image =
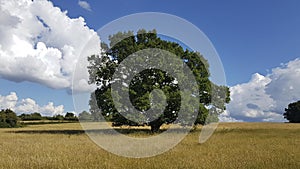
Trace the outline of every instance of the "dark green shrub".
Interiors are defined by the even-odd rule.
[[[64,120],[77,121],[78,121],[78,119],[75,115],[74,113],[68,112],[67,112],[64,118]]]
[[[94,118],[93,118],[92,114],[89,113],[85,111],[83,111],[83,112],[79,114],[78,118],[80,119],[78,120],[85,121],[93,121]]]
[[[43,118],[41,114],[36,112],[35,113],[29,114],[22,114],[17,117],[21,118],[22,121],[29,121],[38,120],[42,120]]]
[[[19,125],[19,119],[16,114],[16,113],[9,109],[5,109],[7,110],[1,110],[0,113],[0,126],[1,128],[5,128],[18,127]]]

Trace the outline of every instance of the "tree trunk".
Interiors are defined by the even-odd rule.
[[[160,128],[160,125],[153,124],[149,126],[151,126],[151,132],[154,133],[158,132]]]
[[[151,124],[149,124],[151,128],[151,132],[154,133],[159,131],[160,127],[163,123],[160,119],[158,119],[156,120],[149,123]]]

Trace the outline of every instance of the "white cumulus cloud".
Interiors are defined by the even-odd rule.
[[[25,114],[37,112],[41,113],[42,115],[51,116],[55,115],[56,114],[63,114],[64,112],[64,107],[63,105],[55,106],[53,102],[50,102],[46,105],[42,105],[42,106],[37,104],[36,101],[30,98],[27,98],[19,100],[19,99],[16,93],[15,92],[11,92],[11,93],[5,96],[1,96],[0,94],[0,109],[6,109],[8,108],[14,111],[18,114],[20,114],[25,113]]]
[[[56,89],[64,88],[68,89],[72,89],[72,79],[78,58],[92,54],[100,52],[100,40],[96,32],[87,27],[84,18],[69,18],[66,11],[61,11],[59,7],[54,7],[50,1],[44,0],[33,1],[29,0],[10,0],[8,1],[0,1],[0,77],[9,80],[17,82],[28,81],[38,83]],[[93,87],[88,85],[88,74],[86,69],[87,63],[86,58],[80,63],[83,68],[75,73],[79,74],[75,80],[76,85],[73,85],[75,90],[82,91],[83,89],[87,90]],[[88,46],[85,45],[90,42]]]
[[[83,1],[79,0],[78,3],[79,6],[86,10],[91,11],[92,11],[90,4],[86,1]]]
[[[230,116],[230,112],[225,110],[223,113],[218,116],[219,120],[219,122],[243,122],[243,120],[238,120]]]
[[[230,113],[230,117],[237,119],[241,119],[247,121],[286,121],[283,117],[284,110],[288,104],[295,101],[300,100],[300,59],[296,59],[273,69],[270,73],[265,76],[258,74],[259,73],[254,74],[249,82],[243,84],[239,84],[230,88],[231,94],[231,101],[227,108]]]

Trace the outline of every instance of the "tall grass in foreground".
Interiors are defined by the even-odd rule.
[[[155,168],[159,169],[164,168],[248,168],[300,168],[300,124],[276,123],[226,123],[220,124],[211,138],[203,144],[198,143],[200,128],[190,134],[178,145],[166,153],[150,158],[135,159],[120,157],[105,151],[92,142],[89,138],[82,130],[79,123],[67,123],[63,124],[57,124],[35,125],[13,129],[0,129],[0,168],[6,169],[11,168],[16,169],[20,168],[24,169],[31,168],[56,169],[76,168],[80,169],[95,168],[107,169],[116,168]],[[129,133],[133,136],[144,136],[148,134],[144,132],[138,132],[137,134]]]

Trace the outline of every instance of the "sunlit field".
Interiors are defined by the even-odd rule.
[[[278,123],[221,123],[211,138],[203,144],[198,143],[200,128],[192,132],[179,144],[169,151],[160,155],[154,157],[137,159],[121,157],[105,151],[92,142],[89,138],[83,131],[79,123],[64,123],[57,124],[29,125],[23,128],[5,129],[0,129],[0,168],[6,169],[9,168],[44,168],[54,169],[59,168],[63,169],[70,168],[76,168],[80,169],[89,168],[99,168],[103,169],[120,168],[176,168],[180,169],[189,168],[290,168],[300,169],[300,124]],[[136,133],[130,133],[131,136],[145,136],[150,135],[144,128],[140,131],[135,129]],[[119,130],[128,130],[127,127]]]

